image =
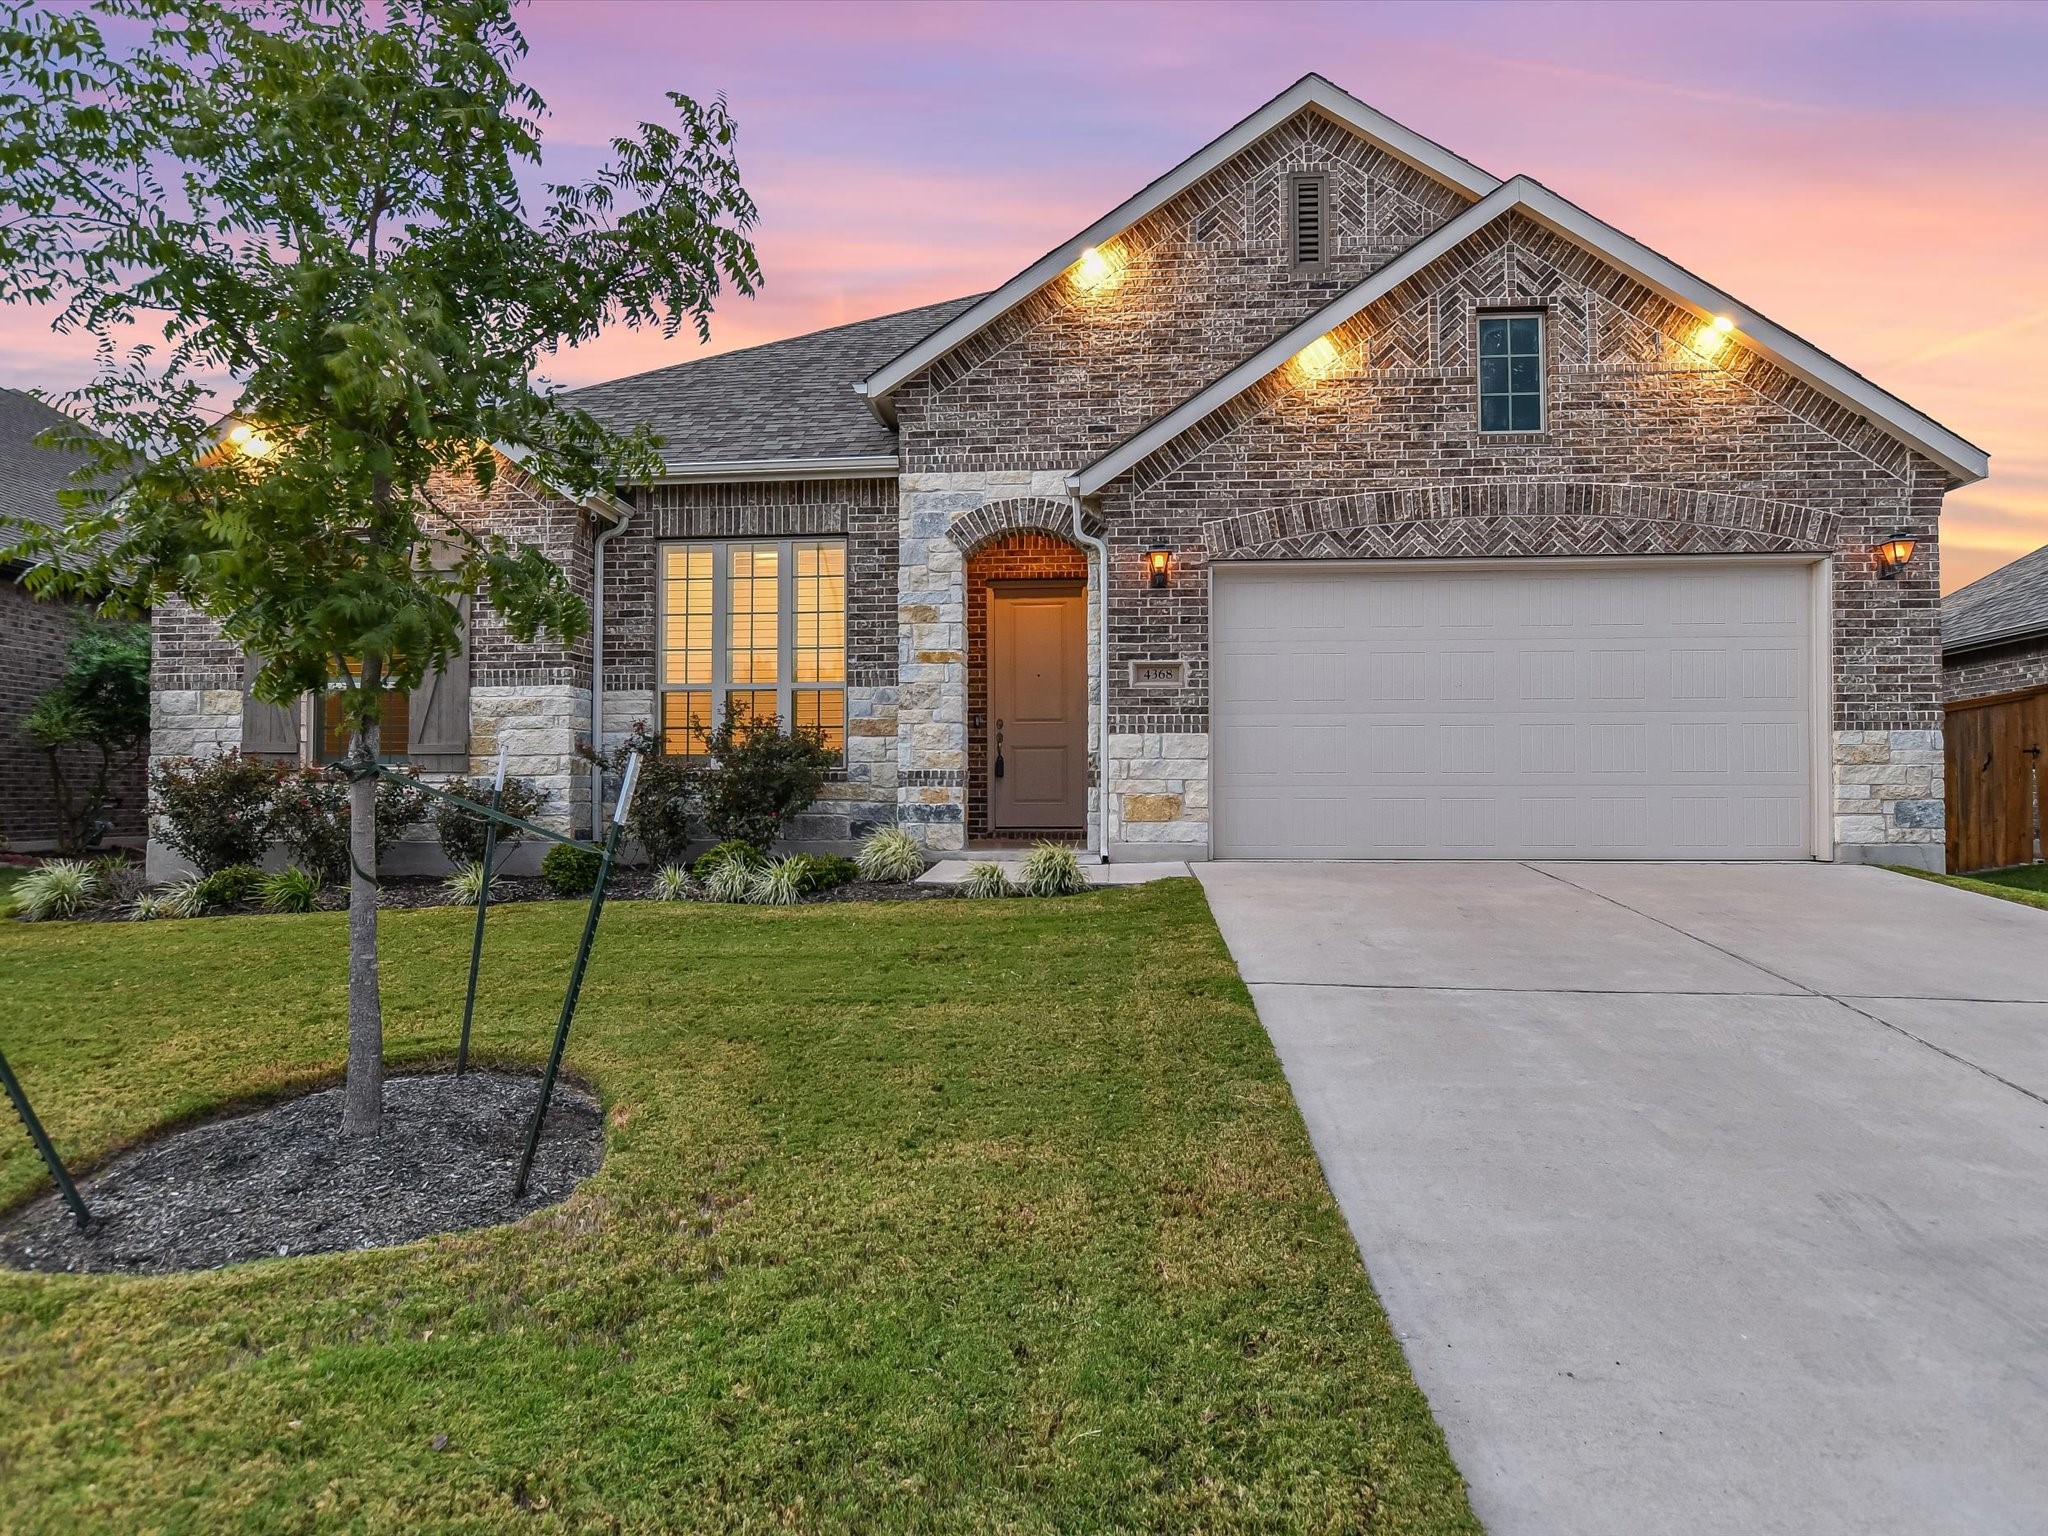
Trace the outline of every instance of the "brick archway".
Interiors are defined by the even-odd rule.
[[[1033,580],[1086,581],[1090,572],[1087,553],[1062,534],[1025,521],[979,538],[968,552],[965,567],[967,715],[966,835],[971,839],[1001,835],[1004,829],[992,827],[990,811],[989,649],[990,583]]]
[[[1071,509],[1068,503],[1049,497],[1025,497],[992,501],[960,517],[947,530],[947,537],[962,553],[971,556],[989,544],[1015,534],[1036,534],[1075,549],[1083,548],[1073,543]],[[1099,515],[1091,510],[1084,512],[1083,527],[1091,536],[1100,536]]]

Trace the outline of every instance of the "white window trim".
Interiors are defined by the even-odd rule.
[[[666,694],[708,692],[711,696],[710,722],[714,731],[724,720],[729,692],[775,692],[777,716],[784,731],[794,730],[793,692],[835,691],[845,695],[847,666],[842,648],[842,678],[836,682],[800,682],[795,679],[795,545],[834,545],[842,551],[842,580],[850,597],[850,553],[845,535],[810,535],[666,539],[656,542],[654,664],[655,719],[651,724],[656,737],[666,739]],[[774,546],[778,551],[777,590],[777,682],[773,685],[729,682],[730,654],[729,553],[732,548]],[[669,610],[667,564],[670,550],[709,547],[713,556],[711,680],[708,684],[670,683],[665,680]],[[842,624],[847,620],[847,607],[842,606]]]
[[[1528,436],[1548,431],[1548,388],[1549,382],[1547,316],[1541,309],[1481,309],[1475,316],[1472,338],[1474,365],[1474,406],[1478,432],[1488,436]],[[1533,319],[1537,325],[1537,344],[1538,382],[1537,386],[1538,422],[1534,428],[1486,428],[1483,423],[1483,354],[1480,349],[1480,336],[1488,320],[1511,321],[1517,319]],[[1513,392],[1508,395],[1511,415]]]

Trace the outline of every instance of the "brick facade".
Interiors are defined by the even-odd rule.
[[[60,681],[66,668],[69,645],[88,615],[72,606],[36,600],[10,573],[0,580],[0,653],[7,661],[0,669],[0,846],[13,851],[39,852],[55,847],[59,832],[59,814],[47,757],[22,737],[22,722],[38,700]],[[115,801],[105,813],[111,822],[108,841],[133,843],[144,834],[144,759],[139,753],[110,780]],[[99,759],[96,750],[64,753],[65,766],[75,776],[96,776]]]
[[[2010,644],[1975,648],[1945,660],[1943,677],[1946,700],[1961,701],[2048,685],[2048,638],[2036,637]]]
[[[588,638],[571,647],[516,641],[483,597],[475,599],[468,628],[470,773],[489,773],[503,740],[511,774],[536,781],[551,793],[541,819],[566,830],[587,830],[591,823],[589,770],[574,754],[578,739],[589,735],[591,668]],[[175,601],[152,615],[152,759],[216,753],[242,744],[244,659],[210,619]],[[439,503],[470,528],[538,546],[565,571],[573,589],[587,601],[592,593],[592,514],[584,507],[550,492],[514,467],[504,464],[490,488],[449,480],[434,487]],[[423,829],[390,855],[390,868],[431,867],[439,862]],[[149,856],[153,874],[161,876],[175,867],[168,852],[152,842]],[[301,751],[309,760],[316,747],[309,707],[301,715]],[[521,848],[521,858],[537,856],[537,848]]]
[[[1836,837],[1844,856],[1938,857],[1941,821],[1938,519],[1945,472],[1761,356],[1701,328],[1696,318],[1534,221],[1515,214],[1485,227],[1332,334],[1338,356],[1315,378],[1287,365],[1107,487],[1096,505],[1110,550],[1108,841],[1130,852],[1205,852],[1208,834],[1208,569],[1214,559],[1801,554],[1833,560],[1832,671]],[[1279,206],[1239,196],[1236,262],[1203,262],[1192,230],[1226,184],[1310,164],[1314,138],[1286,138],[1283,153],[1243,155],[1153,218],[1114,282],[1082,294],[1065,278],[980,338],[910,382],[898,398],[907,523],[962,519],[1021,479],[1057,495],[1069,474],[1223,372],[1243,338],[1216,317],[1257,313],[1261,341],[1328,301],[1328,292],[1285,271]],[[1547,421],[1543,433],[1482,435],[1477,429],[1476,318],[1489,308],[1545,317]],[[1359,204],[1337,200],[1338,244],[1360,254],[1343,276],[1347,286],[1386,257],[1361,236]],[[1917,534],[1921,553],[1898,581],[1878,581],[1872,546],[1898,528]],[[1168,693],[1131,691],[1128,662],[1184,659],[1186,685]],[[1166,591],[1149,588],[1143,555],[1155,544],[1174,550],[1175,578]],[[959,574],[935,573],[918,606],[958,590]],[[1224,344],[1183,354],[1177,339],[1213,334]],[[977,423],[993,412],[1016,429],[990,438]]]

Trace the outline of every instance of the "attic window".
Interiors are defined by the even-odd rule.
[[[1326,261],[1329,237],[1328,224],[1328,178],[1324,173],[1295,175],[1289,181],[1289,205],[1291,259],[1295,271],[1307,274],[1319,273]]]

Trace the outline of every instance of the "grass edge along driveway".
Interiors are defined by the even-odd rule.
[[[1193,881],[1177,880],[1053,901],[844,904],[782,910],[623,902],[607,912],[569,1059],[607,1103],[607,1162],[569,1202],[523,1223],[375,1253],[295,1258],[167,1279],[0,1276],[0,1531],[654,1530],[1476,1532],[1463,1490],[1320,1173],[1278,1065]],[[88,1161],[167,1122],[333,1077],[341,1060],[345,956],[340,915],[6,927],[4,1044],[67,1155]],[[538,904],[495,912],[476,1041],[485,1060],[540,1061],[582,912]],[[470,916],[448,908],[383,918],[387,1029],[393,1065],[445,1060],[458,1014]],[[16,1203],[40,1176],[25,1138],[0,1133],[0,1202]]]

